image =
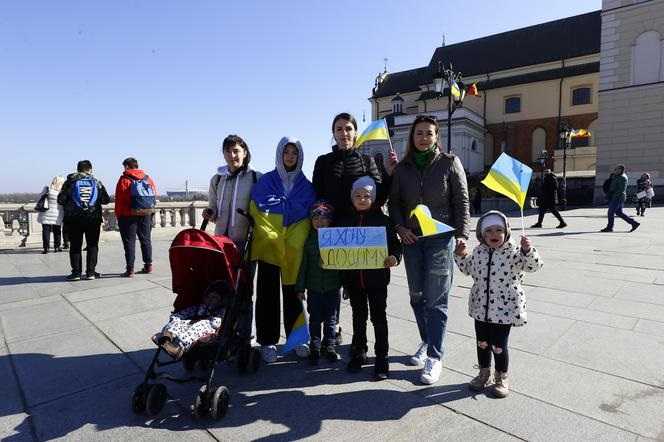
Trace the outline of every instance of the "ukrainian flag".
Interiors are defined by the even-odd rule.
[[[360,147],[364,143],[368,141],[377,140],[389,140],[389,133],[386,121],[385,119],[380,119],[372,122],[363,132],[356,140],[355,147]]]
[[[514,201],[523,209],[529,185],[533,172],[531,168],[522,163],[503,152],[498,158],[485,178],[482,182],[488,188],[506,196]]]
[[[459,100],[461,96],[461,91],[459,86],[457,82],[452,80],[452,84],[450,86],[450,90],[451,94],[454,99]]]
[[[411,212],[410,216],[415,216],[419,223],[420,228],[423,237],[446,233],[449,232],[454,231],[455,229],[433,218],[429,208],[425,205],[419,203]]]
[[[302,310],[291,330],[287,338],[286,342],[282,348],[282,354],[286,354],[300,345],[309,343],[310,338],[308,320],[304,306],[302,302]]]
[[[296,179],[293,187],[287,197],[284,193],[284,189],[278,172],[274,170],[262,176],[252,189],[251,194],[250,213],[254,220],[254,235],[251,246],[251,259],[263,261],[281,268],[282,285],[292,285],[296,282],[302,258],[303,247],[309,233],[310,225],[308,212],[315,199],[315,192],[312,185],[301,172]]]

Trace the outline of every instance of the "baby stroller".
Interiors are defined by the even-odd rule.
[[[194,380],[205,382],[197,393],[192,406],[193,416],[197,418],[208,416],[216,420],[225,416],[229,403],[229,390],[224,386],[214,386],[214,374],[216,362],[234,360],[240,373],[255,373],[260,365],[260,351],[251,345],[252,297],[252,273],[248,257],[252,234],[252,220],[246,212],[238,210],[240,214],[250,219],[250,227],[244,250],[240,253],[232,241],[224,236],[213,236],[204,232],[208,221],[204,221],[200,230],[194,228],[181,231],[173,240],[169,252],[173,291],[177,296],[174,302],[174,313],[201,302],[202,295],[211,282],[220,280],[227,281],[235,290],[223,300],[225,307],[222,324],[212,342],[196,343],[178,360],[171,357],[159,346],[148,368],[143,382],[135,389],[132,399],[132,410],[138,414],[157,415],[163,408],[167,399],[167,390],[165,384],[150,382],[162,379],[182,383]],[[155,370],[181,361],[188,374],[197,366],[209,372],[206,377],[191,376],[180,378]],[[166,353],[170,358],[165,361],[159,360],[162,353]]]

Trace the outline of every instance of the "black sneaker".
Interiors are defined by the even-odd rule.
[[[356,373],[361,371],[362,367],[366,362],[366,353],[359,353],[352,356],[346,367],[348,371],[352,373]]]
[[[334,346],[327,346],[321,350],[321,354],[330,362],[336,362],[340,360],[341,358],[340,354],[337,352]]]
[[[80,281],[81,279],[81,274],[76,273],[72,273],[66,277],[66,280],[69,281]]]
[[[555,228],[560,229],[567,227],[567,224],[564,222],[562,222]]]
[[[606,233],[609,232],[613,232],[613,229],[610,229],[607,227],[599,231],[602,232]]]
[[[376,380],[384,380],[388,378],[389,370],[389,363],[387,357],[376,357],[374,368],[374,373]]]
[[[342,329],[339,325],[337,332],[335,334],[335,345],[338,346],[342,345],[343,341],[342,333]]]
[[[100,278],[101,278],[101,274],[96,272],[91,272],[93,273],[87,273],[85,276],[85,280],[94,280]]]
[[[542,226],[542,224],[538,223],[531,225],[530,228],[541,228]]]
[[[638,223],[633,224],[630,230],[630,232],[632,232],[636,230],[640,225],[640,223],[636,222]]]
[[[310,352],[308,358],[309,364],[313,366],[315,366],[319,364],[319,362],[321,354],[320,355],[320,350],[314,348],[310,348]]]

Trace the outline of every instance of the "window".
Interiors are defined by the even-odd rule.
[[[579,87],[572,90],[572,106],[579,105],[591,104],[591,87]]]
[[[521,97],[517,96],[509,97],[505,98],[504,107],[504,113],[506,114],[519,113],[521,110]]]
[[[531,147],[532,161],[536,161],[540,156],[545,149],[546,151],[546,132],[544,128],[538,127],[533,131],[532,136]]]
[[[656,82],[660,80],[664,80],[664,73],[661,66],[662,62],[662,45],[659,32],[653,31],[647,31],[638,36],[633,47],[632,58],[632,84],[636,85],[641,84]]]
[[[402,111],[402,103],[400,102],[394,102],[393,105],[393,113],[401,113]]]
[[[477,149],[477,144],[476,140],[472,140],[471,147],[471,151],[476,151]]]

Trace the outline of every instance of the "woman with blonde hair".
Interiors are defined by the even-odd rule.
[[[52,231],[54,238],[54,251],[58,252],[62,251],[61,244],[61,227],[64,213],[63,206],[58,204],[57,199],[59,193],[66,179],[61,176],[55,176],[52,180],[49,186],[45,186],[40,195],[40,200],[44,197],[45,206],[45,210],[39,212],[37,220],[42,226],[43,255],[49,252],[50,236]]]

